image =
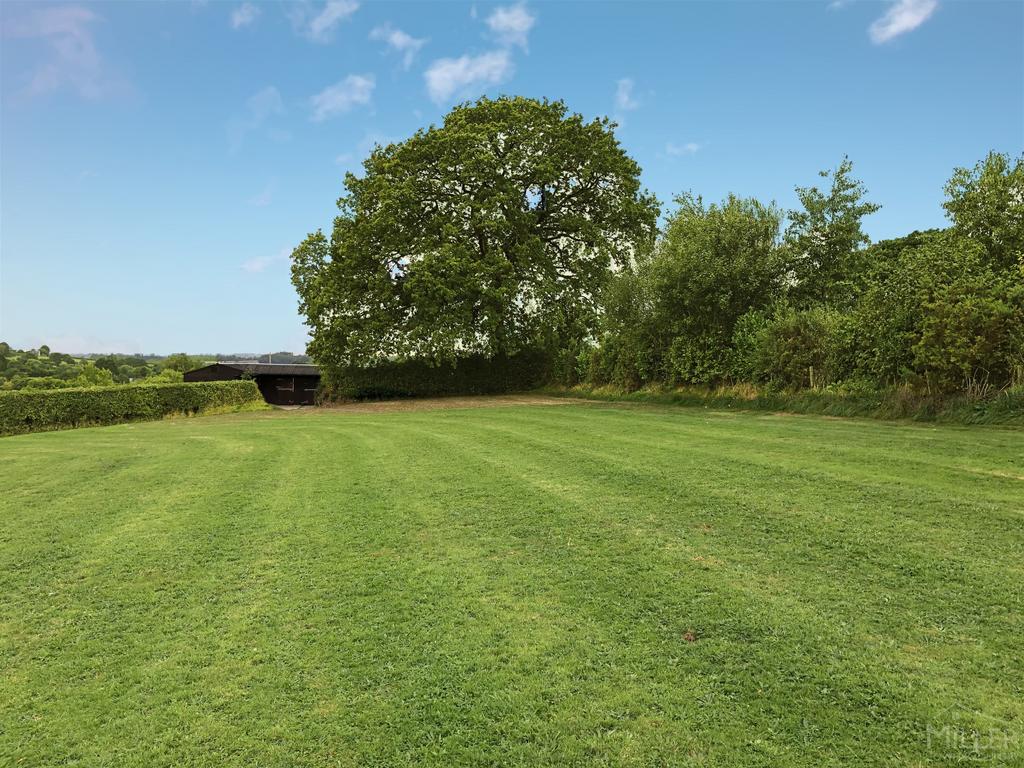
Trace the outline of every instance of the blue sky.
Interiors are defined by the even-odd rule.
[[[644,169],[643,182],[665,204],[687,188],[715,201],[731,191],[792,206],[794,185],[815,183],[817,169],[835,166],[846,152],[882,209],[865,223],[875,240],[943,224],[942,186],[956,165],[972,165],[991,149],[1018,154],[1024,147],[1024,4],[1017,2],[674,2],[383,3],[303,2],[2,3],[0,153],[0,337],[18,347],[48,343],[60,351],[192,352],[300,350],[306,338],[288,276],[287,252],[311,230],[329,229],[345,170],[354,170],[375,141],[399,140],[440,118],[457,101],[502,93],[564,99],[574,112],[616,117],[622,144]]]

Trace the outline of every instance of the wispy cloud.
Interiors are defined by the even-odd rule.
[[[247,1],[233,10],[230,19],[230,24],[233,29],[238,29],[250,25],[255,22],[261,13],[261,9]]]
[[[665,147],[665,153],[670,156],[675,157],[693,155],[701,149],[701,145],[695,142],[689,142],[681,144],[677,144],[672,142],[668,142]]]
[[[474,56],[464,55],[456,59],[446,58],[434,61],[424,74],[430,99],[439,104],[447,101],[454,95],[478,87],[498,84],[509,78],[514,70],[510,55],[505,49]]]
[[[354,106],[369,104],[375,85],[375,77],[371,74],[363,75],[349,75],[337,83],[325,89],[311,98],[313,113],[311,119],[315,122],[319,122],[335,115],[350,111]]]
[[[403,58],[403,67],[408,70],[416,55],[426,42],[427,38],[415,38],[402,30],[394,28],[389,24],[384,24],[373,29],[370,34],[370,39],[385,42],[390,49],[402,54]]]
[[[630,78],[621,78],[616,82],[615,104],[617,111],[627,111],[634,110],[639,106],[639,102],[634,96],[634,81]]]
[[[256,207],[266,207],[273,201],[273,183],[271,182],[266,185],[261,192],[249,199],[249,204]]]
[[[264,128],[267,122],[275,116],[283,114],[285,110],[284,104],[280,94],[275,86],[267,86],[256,93],[247,100],[244,115],[231,119],[227,125],[227,133],[230,151],[236,152],[240,149],[249,134]],[[285,135],[280,132],[271,134],[277,138],[281,138]]]
[[[101,20],[92,10],[77,6],[38,7],[4,25],[4,36],[38,40],[45,46],[46,52],[41,61],[28,75],[26,89],[29,94],[46,94],[68,87],[85,99],[97,100],[116,92],[128,90],[126,82],[120,77],[109,71],[97,47],[92,27]]]
[[[292,252],[289,247],[285,247],[274,255],[254,257],[242,263],[241,267],[244,272],[251,273],[261,273],[265,271],[270,267],[288,261]]]
[[[400,138],[382,133],[378,131],[367,131],[357,143],[354,151],[340,153],[335,158],[335,163],[340,166],[347,167],[353,167],[361,165],[362,161],[369,156],[376,146],[385,146],[400,141]]]
[[[321,43],[329,42],[333,37],[334,32],[338,25],[353,15],[359,7],[359,3],[355,0],[328,0],[318,11],[308,2],[299,3],[291,6],[289,15],[295,28],[311,40]]]
[[[536,21],[536,17],[526,8],[525,3],[520,3],[515,5],[496,8],[486,19],[486,23],[500,44],[508,46],[517,45],[525,50],[528,46],[528,36]]]
[[[937,0],[896,0],[890,6],[884,15],[873,22],[869,28],[869,34],[872,41],[875,45],[883,44],[892,40],[899,36],[914,30],[930,18],[938,6]]]

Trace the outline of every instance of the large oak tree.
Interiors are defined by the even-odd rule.
[[[442,126],[421,130],[404,142],[376,148],[365,161],[363,176],[348,174],[330,239],[318,230],[293,251],[292,276],[312,338],[308,351],[326,368],[373,364],[386,359],[452,360],[468,354],[507,355],[539,345],[560,343],[589,334],[596,323],[598,295],[614,268],[654,241],[658,211],[656,200],[640,188],[640,167],[621,149],[608,119],[588,121],[568,112],[564,103],[507,97],[458,106],[447,115]]]

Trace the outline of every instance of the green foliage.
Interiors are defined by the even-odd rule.
[[[183,373],[206,364],[208,361],[200,357],[190,356],[183,352],[171,354],[164,359],[161,365],[161,370],[171,370]]]
[[[170,368],[165,368],[155,375],[147,378],[146,383],[179,383],[183,381],[183,372]]]
[[[788,389],[818,388],[843,380],[850,372],[851,361],[849,352],[851,333],[849,317],[843,313],[821,306],[800,310],[781,303],[770,312],[754,311],[740,319],[733,336],[732,374],[735,380],[769,384],[773,387]]]
[[[28,378],[20,382],[24,385],[19,388],[25,391],[32,390],[66,388],[76,385],[74,380],[70,381],[51,376],[41,376]],[[79,386],[90,386],[87,384],[83,384]]]
[[[63,386],[70,386],[70,381],[78,375],[82,365],[69,356],[54,352],[41,357],[36,350],[16,350],[5,344],[6,351],[0,352],[0,391],[20,388],[32,385],[38,388],[51,388],[64,382]]]
[[[777,240],[778,216],[776,209],[730,196],[723,205],[705,208],[698,197],[682,196],[650,258],[639,258],[613,280],[603,295],[605,314],[599,347],[584,354],[587,384],[632,389],[647,385],[717,385],[740,381],[786,391],[807,388],[886,389],[904,386],[946,398],[960,392],[982,397],[1008,387],[1024,375],[1024,272],[1020,272],[1020,248],[1024,238],[1024,160],[1012,165],[1007,157],[993,153],[973,170],[958,169],[949,184],[947,207],[956,224],[949,230],[920,232],[867,247],[860,220],[878,208],[867,201],[847,159],[831,174],[831,189],[797,188],[803,210],[789,212],[790,224],[781,245]]]
[[[182,384],[148,384],[34,391],[26,390],[0,393],[0,435],[160,418],[172,414],[192,414],[208,409],[262,403],[262,398],[255,383],[251,381],[220,381]]]
[[[350,367],[332,375],[323,384],[324,395],[329,399],[350,399],[408,397],[463,394],[481,394],[528,391],[547,382],[551,361],[545,353],[534,350],[524,350],[512,356],[494,356],[472,355],[436,365],[418,359],[387,363],[365,368]]]
[[[112,372],[108,368],[104,368],[92,363],[87,363],[81,367],[76,377],[68,385],[76,387],[110,386],[114,383],[114,377]]]
[[[937,287],[924,305],[919,337],[913,349],[915,366],[929,384],[945,390],[997,387],[1004,387],[1024,362],[1024,283],[980,269],[972,273],[962,274]]]
[[[820,171],[820,177],[833,180],[827,193],[816,187],[797,187],[796,191],[803,208],[788,212],[789,225],[785,237],[785,251],[792,286],[790,292],[795,302],[802,305],[817,303],[843,303],[849,296],[860,271],[859,257],[861,246],[869,242],[861,227],[862,218],[879,210],[880,206],[863,200],[866,190],[862,183],[852,177],[852,162],[845,157],[835,171]]]
[[[7,345],[7,352],[0,355],[0,391],[27,388],[37,389],[66,387],[101,386],[117,383],[128,383],[145,379],[155,374],[158,369],[155,356],[109,354],[97,357],[93,360],[77,359],[70,355],[50,350],[45,344],[37,350],[14,350]]]
[[[1019,270],[1020,277],[1024,277],[1024,154],[1013,161],[1009,155],[992,152],[972,169],[956,168],[945,189],[948,198],[944,206],[959,233],[981,244],[996,270]]]
[[[652,311],[653,299],[649,253],[637,259],[613,277],[602,295],[605,312],[599,346],[583,350],[578,364],[585,373],[584,380],[593,382],[631,388],[660,376],[665,343],[664,334],[657,328]]]
[[[568,113],[564,103],[518,98],[483,99],[451,110],[442,126],[420,131],[405,142],[376,148],[364,163],[364,176],[348,175],[330,239],[316,231],[293,251],[292,275],[312,337],[308,350],[326,373],[393,360],[448,361],[469,355],[511,356],[525,349],[576,344],[596,327],[598,294],[609,278],[611,265],[625,263],[653,239],[658,208],[655,200],[640,189],[640,167],[622,151],[608,119],[585,122],[582,116]]]
[[[119,373],[120,363],[116,356],[110,355],[94,359],[92,364],[97,368],[109,371],[112,376]]]
[[[784,266],[777,247],[781,212],[754,200],[730,196],[720,204],[705,205],[700,197],[685,194],[677,198],[678,208],[668,219],[666,229],[651,258],[638,259],[632,267],[614,280],[606,293],[606,313],[601,353],[593,358],[592,370],[601,380],[624,386],[654,380],[682,383],[707,383],[721,379],[725,374],[729,344],[736,321],[752,308],[766,306],[780,295]]]
[[[1024,283],[1010,271],[996,271],[986,250],[977,240],[965,239],[956,228],[949,232],[917,236],[889,262],[877,266],[870,286],[854,308],[856,370],[884,385],[906,381],[941,391],[952,391],[981,383],[999,388],[1009,385],[1015,368],[1024,361]]]

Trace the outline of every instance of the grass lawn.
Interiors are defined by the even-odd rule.
[[[467,410],[249,413],[0,438],[0,766],[315,766],[588,765],[861,766],[1024,765],[1024,429],[927,426],[789,416],[568,403]]]

